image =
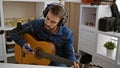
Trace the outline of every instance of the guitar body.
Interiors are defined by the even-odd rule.
[[[22,47],[16,44],[15,47],[15,58],[18,63],[23,64],[29,64],[44,65],[49,65],[50,64],[50,60],[42,57],[36,57],[35,54],[29,53],[24,53]],[[32,37],[32,36],[28,34],[24,34],[23,38],[28,42],[33,50],[33,51],[38,48],[41,50],[43,50],[41,51],[49,54],[53,54],[54,56],[55,52],[55,49],[54,44],[53,44],[50,42],[42,41],[38,41]]]

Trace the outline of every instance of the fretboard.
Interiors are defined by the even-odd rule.
[[[69,66],[73,65],[74,62],[70,60],[64,58],[54,55],[43,52],[41,53],[41,57],[43,57],[47,59],[50,59],[51,61],[55,61],[59,63],[65,64]]]

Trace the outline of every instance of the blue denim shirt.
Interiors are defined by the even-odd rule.
[[[44,29],[44,19],[37,19],[33,21],[25,24],[23,25],[22,26],[22,30],[23,32],[21,33],[27,33],[32,34],[34,30],[34,34],[38,37],[37,38],[41,40],[46,40],[50,41],[54,43],[56,48],[56,55],[66,58],[70,60],[76,61],[76,57],[75,57],[73,45],[74,43],[74,36],[72,32],[66,25],[62,26],[61,25],[59,31],[55,34],[53,34],[48,31]],[[12,39],[18,44],[22,46],[27,42],[23,39],[22,39],[20,35],[18,35],[17,30],[17,29],[16,27],[15,30],[14,28],[10,34]],[[32,29],[31,27],[32,25]]]

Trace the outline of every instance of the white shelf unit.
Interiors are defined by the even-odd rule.
[[[82,51],[91,55],[92,55],[92,62],[98,63],[104,67],[102,68],[117,68],[117,66],[120,66],[120,47],[119,43],[120,45],[119,38],[120,34],[119,33],[109,32],[103,32],[98,30],[99,20],[100,18],[105,17],[111,17],[111,14],[110,5],[80,5],[80,19],[79,23],[80,21],[79,30],[79,36],[78,45],[79,49],[78,47],[78,52],[81,51]],[[107,41],[108,41],[111,40],[115,42],[116,43],[116,47],[117,47],[114,51],[114,53],[112,57],[110,57],[106,56],[106,52],[104,46],[103,48],[103,44]],[[92,24],[88,22],[93,22],[94,24],[90,25]],[[94,17],[90,14],[94,14],[95,17]],[[86,24],[87,23],[89,24]]]
[[[97,33],[96,31],[98,30],[98,22],[99,18],[106,16],[110,17],[108,16],[112,15],[110,13],[109,5],[80,5],[80,18],[79,33],[79,44],[78,42],[79,46],[79,49],[83,51],[87,52],[91,54],[94,54],[96,51],[96,47]]]
[[[111,32],[107,32],[99,31],[98,28],[99,23],[99,19],[103,17],[111,17],[111,15],[110,6],[108,5],[92,5],[94,6],[90,5],[81,5],[80,8],[80,18],[79,33],[79,44],[78,42],[79,47],[78,50],[79,48],[78,52],[79,50],[92,55],[92,62],[98,63],[99,64],[103,66],[103,68],[120,68],[120,33]],[[106,56],[106,50],[103,46],[104,43],[108,41],[112,41],[116,44],[116,48],[115,49],[113,52],[113,53],[112,57]],[[94,26],[88,25],[86,25],[86,22],[92,22],[90,21],[94,21]],[[92,18],[91,13],[95,13],[95,18]]]
[[[0,37],[0,61],[3,61],[4,59],[4,62],[7,62],[6,55],[6,49],[4,45],[5,45],[5,39],[4,34],[1,34]],[[2,26],[3,19],[2,6],[2,0],[0,0],[0,28]],[[1,30],[2,29],[0,29],[0,30]]]

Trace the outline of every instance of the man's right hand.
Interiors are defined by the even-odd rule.
[[[29,43],[26,43],[23,47],[23,52],[26,53],[33,53],[33,49],[31,48]]]

